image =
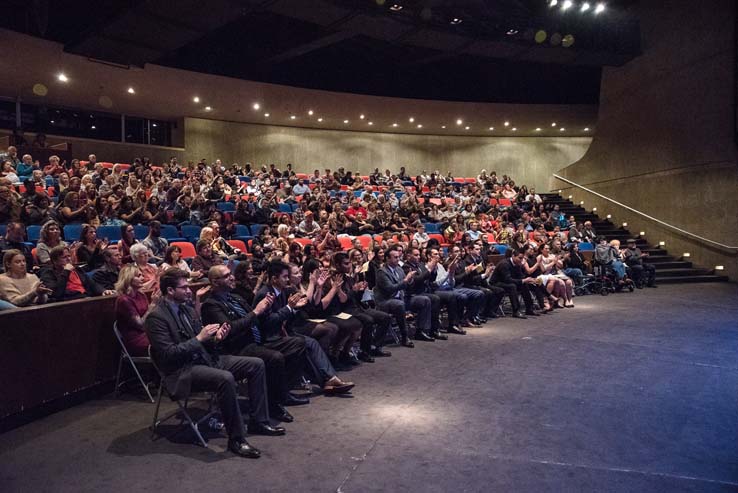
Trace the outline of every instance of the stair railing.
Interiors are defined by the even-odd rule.
[[[553,174],[554,177],[577,188],[578,188],[619,206],[668,228],[698,240],[726,249],[733,250],[738,250],[738,246],[730,246],[698,235],[690,232],[644,213],[588,188],[556,174]]]

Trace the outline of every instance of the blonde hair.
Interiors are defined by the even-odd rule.
[[[132,290],[131,286],[132,282],[135,277],[140,271],[139,267],[134,264],[126,264],[120,271],[119,275],[118,280],[115,285],[115,290],[120,294],[128,295]]]
[[[203,227],[200,233],[200,240],[206,240],[212,242],[214,238],[214,233],[213,228],[205,226],[207,227]]]
[[[615,247],[619,248],[620,246],[621,245],[619,240],[615,239],[614,239],[610,241],[610,245]]]

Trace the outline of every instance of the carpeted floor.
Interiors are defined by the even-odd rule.
[[[91,401],[0,436],[0,492],[219,491],[420,492],[501,491],[738,491],[738,286],[731,284],[665,285],[652,291],[576,298],[577,307],[530,320],[502,319],[445,342],[417,343],[416,349],[392,348],[393,356],[342,375],[357,382],[353,398],[315,397],[310,405],[291,409],[296,418],[284,438],[252,437],[250,442],[263,450],[260,460],[240,459],[225,451],[225,436],[212,436],[209,450],[188,444],[188,435],[151,442],[148,429],[154,406],[132,397]]]

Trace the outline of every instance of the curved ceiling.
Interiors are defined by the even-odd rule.
[[[606,12],[594,15],[595,0],[587,11],[582,11],[583,0],[561,0],[556,7],[550,7],[551,0],[219,0],[198,1],[108,0],[7,0],[8,27],[63,44],[66,52],[141,68],[151,63],[199,72],[307,88],[395,97],[457,101],[556,104],[597,104],[601,66],[621,64],[639,54],[638,23],[628,12],[633,0],[608,0]],[[553,34],[574,35],[574,46],[552,45]],[[535,32],[546,31],[546,40],[539,44],[534,41]]]

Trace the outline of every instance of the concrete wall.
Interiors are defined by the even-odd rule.
[[[735,3],[729,0],[711,0],[703,2],[673,0],[664,2],[641,2],[639,6],[644,54],[623,67],[605,69],[603,74],[597,132],[588,151],[581,160],[561,170],[558,174],[680,228],[724,244],[738,245],[738,153],[734,139]],[[736,251],[715,247],[664,227],[554,179],[550,185],[553,190],[564,189],[565,195],[573,194],[576,202],[584,199],[586,208],[597,207],[599,214],[610,213],[616,223],[627,222],[632,232],[645,231],[649,242],[665,241],[667,249],[676,256],[688,251],[696,265],[707,267],[723,265],[733,280],[738,279]]]
[[[398,170],[403,165],[412,175],[425,170],[452,171],[455,176],[475,176],[483,169],[513,176],[517,182],[544,188],[548,183],[552,172],[582,157],[591,141],[589,137],[518,138],[466,137],[396,134],[305,129],[289,127],[237,123],[190,118],[185,120],[185,149],[190,159],[219,158],[225,163],[248,162],[259,165],[273,162],[281,166],[291,162],[297,171],[309,172],[315,169],[342,167],[368,175],[374,168]]]

